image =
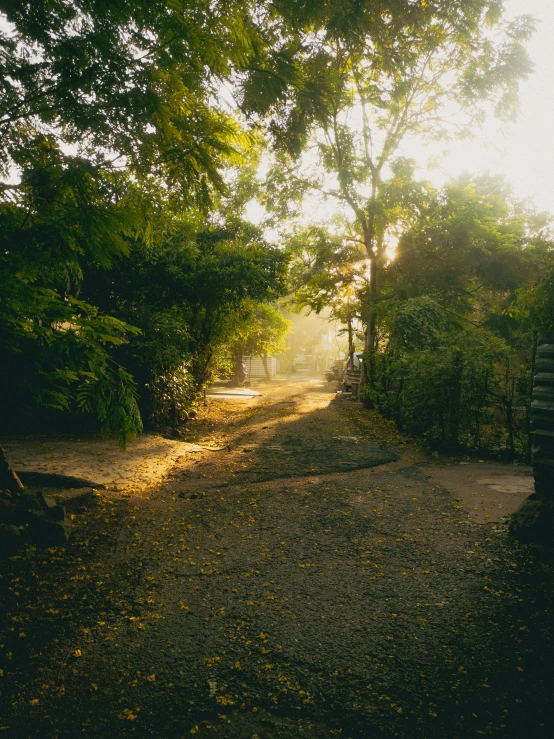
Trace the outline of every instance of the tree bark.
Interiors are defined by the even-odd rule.
[[[18,476],[9,463],[5,453],[2,447],[0,447],[0,490],[7,490],[13,493],[17,493],[23,489],[23,485]]]
[[[269,371],[267,359],[268,359],[268,354],[264,354],[260,355],[260,356],[263,366],[265,375],[267,380],[270,381],[271,379],[271,375]]]
[[[233,384],[239,386],[243,384],[246,378],[243,366],[243,357],[242,350],[238,350],[235,355],[234,360],[234,369]]]
[[[353,355],[355,350],[354,346],[353,337],[352,318],[350,310],[350,303],[348,297],[346,315],[348,334],[348,349],[349,359],[352,367],[353,365]]]
[[[459,440],[459,430],[461,410],[461,385],[463,366],[463,358],[461,352],[456,352],[453,361],[453,371],[451,379],[445,431],[445,440],[447,447],[452,448],[457,447]]]

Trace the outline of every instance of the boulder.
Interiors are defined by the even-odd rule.
[[[34,493],[28,492],[23,492],[15,498],[16,507],[21,510],[28,511],[36,511],[41,509],[40,501]]]
[[[11,499],[11,495],[9,498],[8,495],[0,495],[0,524],[7,524],[11,522],[14,507]]]
[[[512,536],[523,543],[533,543],[545,546],[554,546],[554,503],[537,495],[537,494],[530,495],[512,516],[509,526],[509,530]]]
[[[44,511],[46,518],[51,521],[63,521],[65,518],[65,507],[62,505],[55,505],[48,508]]]
[[[3,538],[8,537],[19,537],[21,534],[20,529],[16,526],[12,524],[0,524],[0,534]]]
[[[21,533],[18,527],[12,524],[0,524],[0,551],[9,554],[18,546],[21,541]]]
[[[38,500],[41,508],[45,509],[54,508],[57,504],[53,498],[46,494],[42,490],[38,490],[36,494]]]
[[[27,538],[33,542],[41,546],[54,546],[64,544],[68,541],[71,533],[71,523],[68,519],[56,521],[49,520],[43,512],[39,513],[43,515],[35,514],[33,521],[29,523],[26,533]]]
[[[95,494],[93,488],[78,488],[76,489],[70,489],[62,491],[56,491],[55,503],[63,507],[69,511],[73,511],[77,510],[81,507],[93,502]],[[51,500],[50,496],[47,497]]]

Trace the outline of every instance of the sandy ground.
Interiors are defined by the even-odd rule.
[[[447,489],[457,497],[469,511],[473,520],[480,523],[499,522],[506,516],[514,512],[527,497],[535,491],[531,468],[521,465],[511,465],[487,462],[465,462],[453,461],[449,463],[434,459],[432,464],[423,464],[420,469],[437,484]]]
[[[17,439],[5,438],[0,440],[16,470],[58,473],[85,478],[123,492],[144,491],[160,483],[174,466],[198,461],[205,453],[207,447],[187,441],[177,441],[157,435],[144,434],[129,445],[123,454],[113,442],[91,439],[28,437]],[[400,450],[402,463],[415,464],[431,477],[435,484],[451,491],[467,509],[473,520],[481,523],[501,521],[503,517],[514,512],[534,489],[531,468],[519,465],[485,462],[470,462],[424,454],[416,447]],[[235,389],[216,387],[209,392],[208,403],[227,403],[240,408],[247,404],[255,408],[266,394],[273,397],[280,387],[320,387],[320,380],[298,379],[294,382],[259,383],[251,389]],[[327,391],[320,400],[308,395],[308,411],[326,407],[332,395]],[[359,439],[345,434],[344,445],[359,453]],[[267,429],[258,429],[254,445],[259,447],[260,433]],[[194,426],[188,430],[194,436]],[[273,425],[279,422],[278,418],[272,421]],[[214,447],[213,439],[207,442]]]
[[[321,382],[298,381],[264,387],[256,399],[213,398],[180,447],[199,449],[199,454],[184,453],[157,485],[106,491],[95,506],[74,519],[75,533],[67,548],[30,549],[2,563],[0,597],[6,611],[0,615],[0,730],[14,738],[126,737],[260,739],[339,736],[350,739],[462,739],[475,736],[550,738],[554,677],[554,651],[551,636],[554,601],[554,570],[551,555],[511,541],[504,524],[491,521],[513,507],[530,479],[527,469],[428,457],[397,435],[393,424],[347,400],[340,400]]]
[[[204,453],[203,449],[194,444],[177,441],[155,434],[145,434],[129,444],[126,452],[121,452],[114,442],[97,439],[56,438],[52,439],[41,437],[5,438],[0,441],[16,471],[35,471],[43,473],[55,473],[87,479],[113,490],[138,492],[146,490],[159,483],[171,469],[185,458],[195,458]]]

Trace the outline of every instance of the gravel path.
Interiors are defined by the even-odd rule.
[[[553,649],[551,639],[554,570],[550,553],[515,545],[501,523],[477,523],[460,497],[434,481],[427,462],[397,435],[392,424],[346,400],[337,400],[320,382],[277,385],[257,399],[211,399],[205,419],[189,431],[197,452],[186,454],[159,488],[123,498],[114,493],[100,497],[96,507],[77,516],[75,539],[64,549],[30,550],[3,562],[0,595],[7,607],[0,634],[0,731],[11,737],[220,737],[258,739],[337,736],[363,739],[385,737],[552,737]]]

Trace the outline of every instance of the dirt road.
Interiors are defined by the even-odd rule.
[[[554,652],[551,640],[554,574],[551,554],[515,545],[499,522],[504,496],[524,495],[530,479],[525,471],[473,464],[452,473],[454,461],[431,460],[403,442],[390,423],[346,400],[338,400],[323,383],[306,381],[266,387],[260,398],[212,399],[204,420],[192,428],[182,445],[186,452],[162,485],[148,492],[102,495],[95,508],[77,515],[75,537],[66,549],[30,550],[2,563],[1,596],[7,607],[0,637],[0,729],[11,737],[220,737],[258,739],[341,736],[362,739],[385,737],[551,737]],[[496,507],[486,519],[482,503],[471,505],[485,490],[494,494]]]

